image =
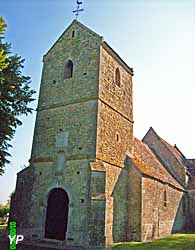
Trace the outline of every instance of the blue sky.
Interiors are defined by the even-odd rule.
[[[194,136],[195,118],[194,113],[195,83],[194,68],[195,64],[194,43],[194,0],[123,0],[119,1],[113,0],[84,0],[84,12],[80,15],[79,20],[99,34],[112,46],[135,72],[133,84],[134,106],[134,135],[141,139],[151,125],[159,135],[172,144],[176,144],[188,158],[195,158],[195,143]],[[76,6],[76,0],[35,0],[31,1],[21,0],[0,0],[0,13],[5,19],[8,25],[6,33],[6,40],[12,43],[12,50],[26,59],[24,73],[32,77],[32,87],[37,90],[36,99],[38,95],[42,66],[42,57],[74,18],[72,11]],[[35,119],[35,114],[23,118],[23,126],[18,128],[13,142],[11,164],[6,167],[6,173],[0,177],[0,203],[5,203],[9,195],[15,189],[16,174],[24,164],[28,166],[28,160],[30,156]],[[36,109],[37,101],[33,105]]]

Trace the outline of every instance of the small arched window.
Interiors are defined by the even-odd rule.
[[[65,68],[64,75],[64,79],[67,79],[72,78],[73,72],[73,62],[70,60],[66,63]]]
[[[120,72],[118,68],[116,68],[115,75],[115,80],[116,86],[117,84],[120,88],[121,82]]]

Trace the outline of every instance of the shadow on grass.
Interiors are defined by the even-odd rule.
[[[155,240],[152,242],[148,243],[136,242],[122,243],[119,245],[113,247],[112,250],[195,250],[195,234],[175,234],[163,239]]]

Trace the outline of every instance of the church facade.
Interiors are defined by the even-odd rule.
[[[195,160],[187,160],[177,148],[170,145],[158,136],[152,127],[141,141],[133,137],[133,112],[132,83],[133,71],[107,43],[97,34],[79,22],[74,20],[43,58],[43,68],[31,157],[29,166],[17,174],[16,193],[12,196],[11,204],[10,221],[17,221],[17,234],[23,234],[25,238],[24,244],[30,243],[35,247],[47,245],[47,249],[55,248],[65,249],[70,246],[74,249],[86,249],[90,250],[103,249],[117,242],[128,241],[145,241],[166,236],[173,232],[179,232],[185,230],[194,230],[193,225],[195,211],[193,202],[194,190],[193,180]]]

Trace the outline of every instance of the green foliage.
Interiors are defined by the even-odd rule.
[[[4,50],[3,47],[0,47],[0,72],[8,66],[8,62],[6,62],[6,55]],[[2,17],[0,17],[0,39],[3,39],[2,34],[3,36],[4,30],[5,32],[6,25]]]
[[[6,28],[6,24],[3,18],[4,17],[0,17],[0,34],[1,36],[4,32]]]
[[[9,213],[10,207],[6,205],[4,206],[5,205],[0,205],[0,218],[3,218],[7,216],[7,213]]]
[[[169,237],[162,239],[153,241],[148,243],[136,242],[122,243],[113,247],[112,246],[112,250],[194,250],[195,248],[195,234],[174,234]]]
[[[22,72],[24,61],[19,55],[11,55],[11,45],[5,42],[2,35],[6,26],[5,26],[2,18],[0,18],[0,176],[4,173],[5,164],[9,163],[8,157],[10,156],[8,150],[11,146],[10,141],[13,139],[17,126],[23,125],[18,116],[27,115],[34,110],[27,105],[34,100],[32,97],[35,91],[30,88],[30,77],[22,75]],[[4,60],[4,67],[2,67],[1,60]],[[6,56],[4,59],[1,57],[2,53]]]

